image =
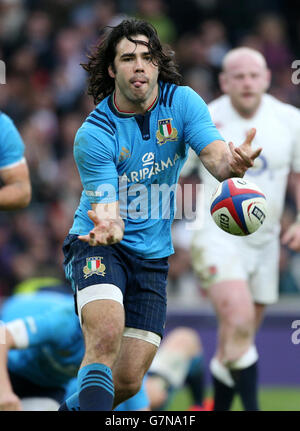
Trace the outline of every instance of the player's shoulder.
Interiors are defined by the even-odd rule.
[[[174,91],[176,99],[186,100],[187,101],[192,98],[192,99],[195,98],[199,100],[203,100],[199,94],[189,86],[185,85],[177,85],[173,84],[174,88],[175,87],[173,91]],[[176,94],[175,92],[174,90],[176,90]]]
[[[290,121],[300,121],[300,109],[290,104],[284,102],[269,94],[264,94],[263,99],[264,104],[270,108],[274,113],[276,112],[283,120]]]
[[[174,99],[175,101],[180,93],[181,86],[178,85],[170,82],[159,81],[159,99],[158,103],[163,106],[166,107],[172,107],[173,105]]]
[[[209,111],[214,113],[217,112],[222,111],[224,114],[224,109],[228,109],[231,105],[229,96],[224,94],[211,101],[208,105]]]
[[[81,126],[77,132],[75,142],[77,138],[86,139],[94,137],[96,139],[102,142],[107,142],[107,140],[111,140],[115,137],[116,131],[116,120],[113,116],[108,106],[107,99],[109,98],[106,98],[98,104],[95,108],[86,118]]]
[[[4,112],[0,111],[0,120],[1,130],[3,127],[3,130],[8,129],[15,128],[13,120],[6,114]]]
[[[195,110],[199,111],[207,109],[207,105],[201,96],[194,90],[190,87],[185,85],[177,85],[173,84],[169,91],[171,102],[171,106],[173,106],[182,113],[183,116],[188,112]]]

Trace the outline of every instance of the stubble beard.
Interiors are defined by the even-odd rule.
[[[155,87],[155,82],[152,86],[150,82],[148,82],[148,88],[145,93],[141,94],[137,94],[132,91],[129,90],[124,93],[126,97],[131,103],[136,104],[142,104],[147,102],[153,91]]]
[[[261,96],[259,96],[257,95],[251,104],[247,105],[248,104],[243,103],[243,101],[237,100],[234,102],[234,105],[238,112],[244,117],[249,118],[253,116],[256,112],[261,102]]]

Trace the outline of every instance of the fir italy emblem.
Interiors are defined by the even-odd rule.
[[[86,264],[83,269],[85,279],[92,275],[98,275],[105,276],[105,271],[106,267],[102,262],[103,257],[89,257],[91,258],[86,258]]]
[[[162,119],[164,120],[159,120],[158,123],[159,128],[156,133],[157,142],[160,146],[164,144],[168,141],[176,141],[177,139],[178,134],[177,129],[172,127],[171,120],[173,119]]]

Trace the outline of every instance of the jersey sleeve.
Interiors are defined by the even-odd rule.
[[[74,318],[74,308],[72,303],[70,306],[59,306],[49,309],[48,313],[39,314],[32,316],[28,316],[21,319],[17,319],[16,321],[8,322],[7,327],[11,332],[16,342],[17,347],[22,348],[37,346],[47,343],[55,343],[59,344],[63,339],[69,339],[71,338],[76,327],[76,322]]]
[[[13,167],[18,164],[24,160],[24,155],[25,147],[22,139],[17,129],[12,121],[9,117],[4,114],[1,114],[0,119],[0,169],[8,168]]]
[[[184,138],[186,143],[194,150],[197,155],[199,155],[202,149],[215,140],[224,140],[217,129],[212,120],[207,106],[203,99],[193,90],[188,87],[184,87],[184,99],[182,104],[181,104],[184,109],[182,113],[184,120]]]
[[[110,203],[118,200],[118,173],[116,167],[115,157],[113,143],[108,137],[105,144],[104,141],[105,135],[100,138],[95,135],[90,131],[83,129],[79,129],[75,138],[74,149],[74,156],[80,176],[84,191],[90,203]]]

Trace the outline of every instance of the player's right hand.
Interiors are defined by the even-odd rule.
[[[257,149],[253,150],[251,145],[256,133],[256,129],[252,128],[252,129],[248,131],[245,141],[239,147],[234,147],[233,143],[229,141],[229,149],[231,153],[231,157],[230,164],[231,169],[234,174],[239,177],[243,177],[247,169],[253,166],[254,160],[258,157],[262,150],[261,147]]]
[[[6,392],[4,393],[0,393],[0,411],[23,411],[21,401],[17,395],[15,393],[11,392]]]
[[[78,240],[79,239],[84,242],[88,242],[92,246],[105,245],[109,245],[117,243],[121,241],[123,237],[124,231],[124,224],[122,220],[108,219],[100,220],[94,210],[89,210],[88,213],[89,218],[94,222],[94,228],[86,235],[78,236]]]

